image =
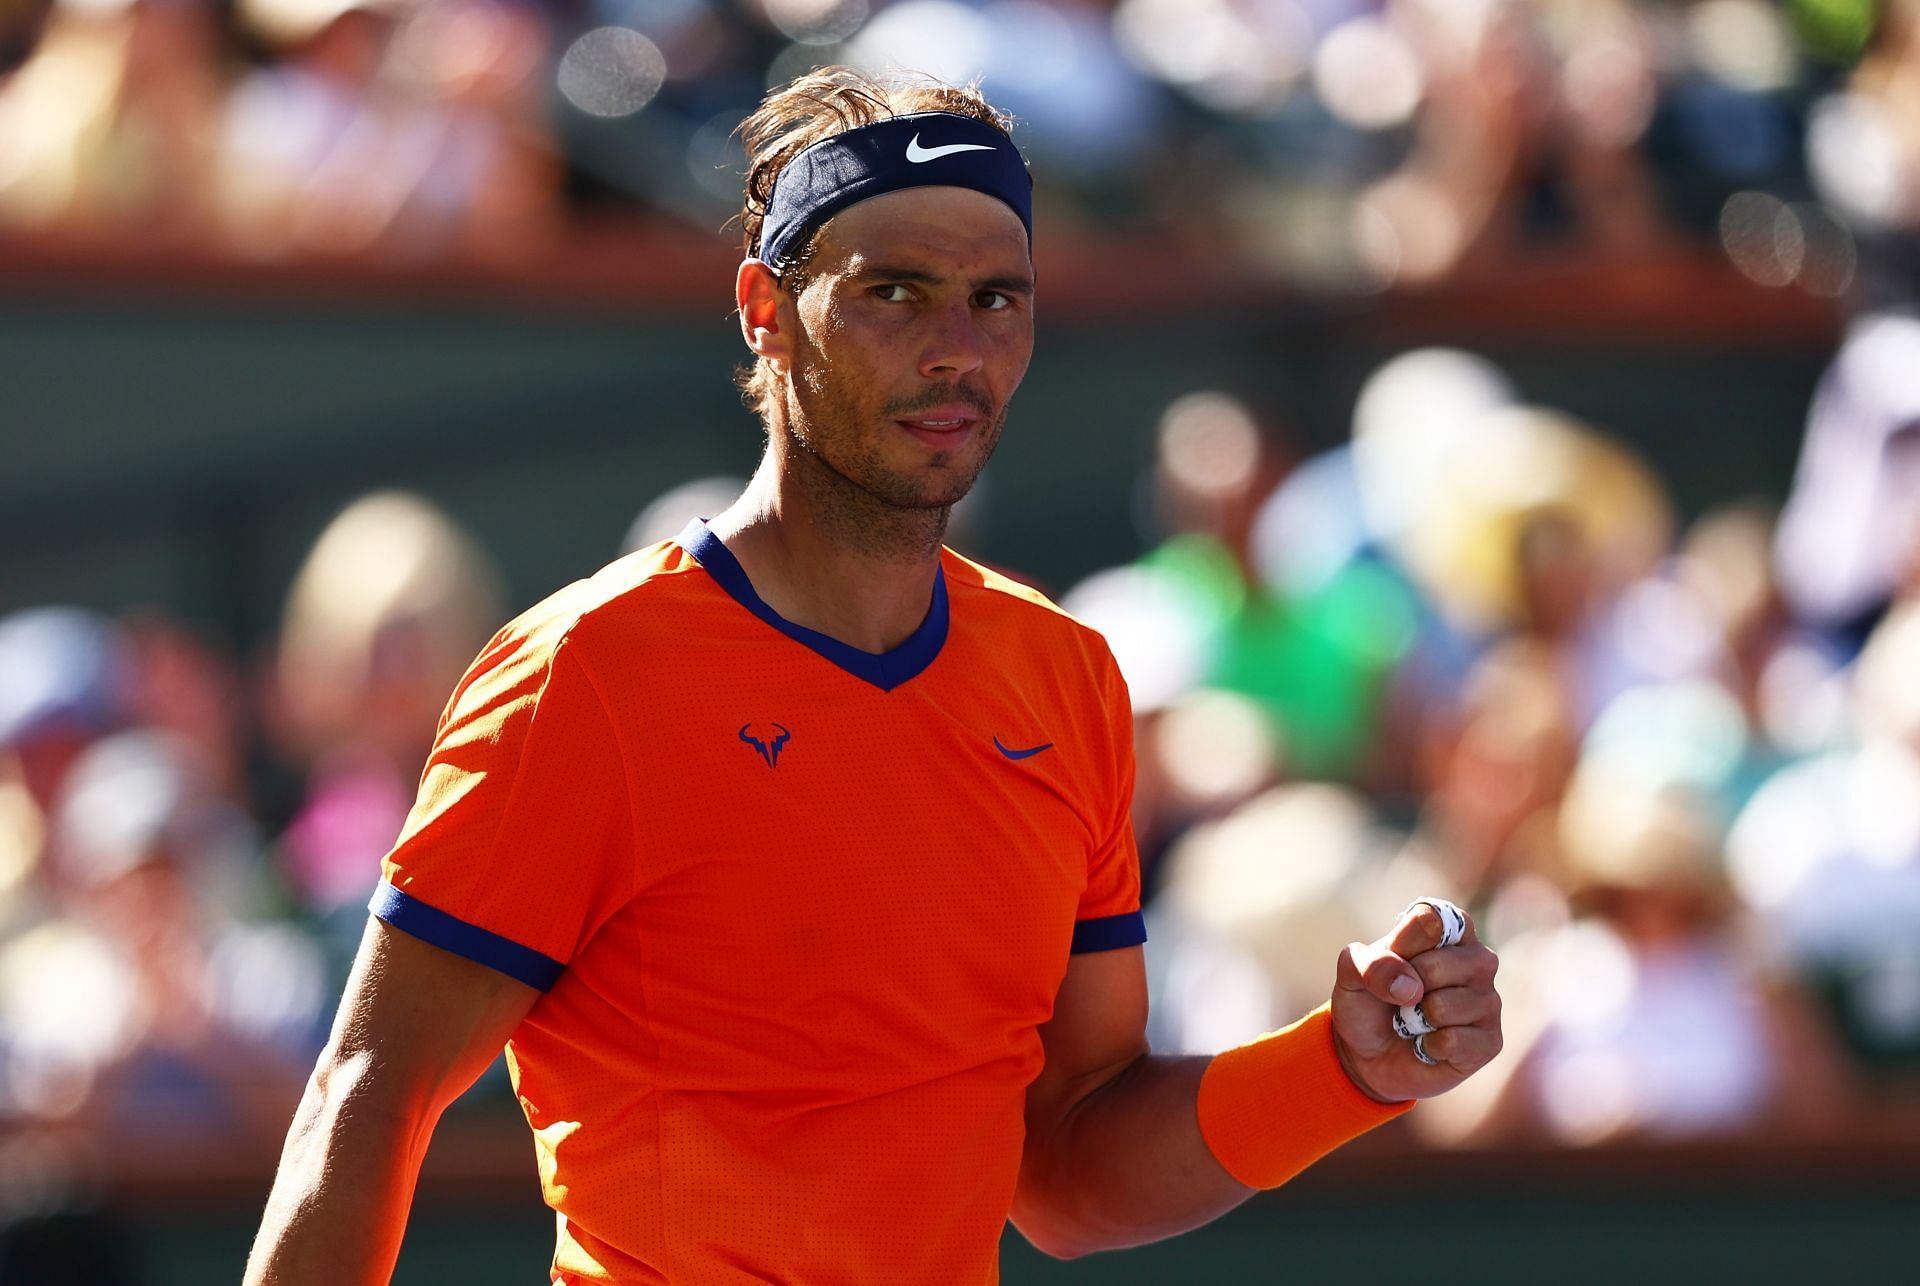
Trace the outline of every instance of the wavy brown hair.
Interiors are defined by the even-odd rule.
[[[848,66],[827,66],[816,70],[772,91],[738,128],[748,159],[741,223],[744,257],[757,258],[766,211],[779,173],[800,151],[829,137],[898,116],[935,111],[951,112],[981,121],[1010,136],[1013,118],[987,101],[975,84],[957,86],[924,77],[902,75],[879,79]],[[736,381],[748,406],[768,420],[772,392],[771,373],[764,359],[738,370]],[[780,265],[782,288],[797,296],[807,283],[805,269],[820,231],[816,230],[800,248]]]

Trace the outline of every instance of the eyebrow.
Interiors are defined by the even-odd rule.
[[[861,269],[852,275],[852,280],[857,283],[884,281],[938,286],[945,283],[945,278],[922,269],[876,264]],[[1013,293],[1032,294],[1035,290],[1035,281],[1025,274],[998,274],[975,282],[972,287],[977,290],[995,290]]]

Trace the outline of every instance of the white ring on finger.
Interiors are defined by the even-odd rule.
[[[1435,897],[1420,897],[1409,904],[1408,911],[1423,903],[1433,907],[1442,920],[1443,932],[1437,948],[1444,948],[1458,945],[1464,938],[1467,921],[1464,911],[1456,904],[1446,899]]]
[[[1392,1025],[1397,1035],[1404,1039],[1412,1039],[1417,1036],[1431,1033],[1439,1029],[1427,1018],[1422,1002],[1409,1005],[1400,1006],[1392,1018]]]

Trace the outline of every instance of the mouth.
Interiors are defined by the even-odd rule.
[[[950,449],[966,440],[980,420],[978,413],[969,408],[953,407],[939,407],[911,417],[896,418],[894,422],[925,444],[942,449]]]

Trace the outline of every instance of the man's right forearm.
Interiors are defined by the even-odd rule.
[[[385,1101],[374,1081],[371,1056],[364,1054],[322,1066],[311,1079],[295,1115],[247,1269],[244,1286],[358,1286],[389,1281],[402,1239],[419,1167],[437,1114],[424,1104]]]

